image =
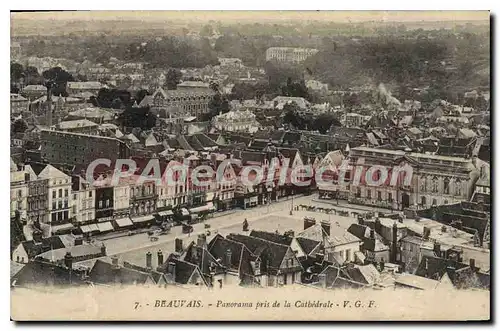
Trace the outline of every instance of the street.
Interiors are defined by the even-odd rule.
[[[354,218],[309,211],[293,211],[293,216],[289,213],[292,206],[292,198],[269,204],[245,210],[238,210],[231,214],[208,219],[204,223],[194,224],[194,231],[189,234],[183,234],[181,226],[173,227],[170,233],[158,237],[158,241],[151,242],[146,233],[104,240],[108,256],[117,255],[121,261],[125,261],[139,265],[145,265],[145,256],[148,251],[154,253],[161,249],[165,256],[174,251],[174,242],[176,238],[182,239],[185,247],[192,241],[196,241],[197,235],[210,231],[210,236],[206,239],[210,241],[217,232],[224,236],[231,233],[243,233],[242,226],[244,218],[248,220],[250,229],[273,232],[277,231],[281,233],[291,229],[297,234],[303,230],[303,220],[304,216],[313,217],[318,221],[325,220],[332,222],[332,234],[335,230],[335,226],[340,227],[339,231],[345,231],[355,220]],[[318,195],[295,197],[293,201],[293,207],[302,204],[320,207],[331,208],[330,204],[313,201]],[[204,224],[210,224],[209,230],[204,228]]]

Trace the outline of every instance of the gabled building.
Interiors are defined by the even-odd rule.
[[[236,234],[230,234],[226,238],[234,241],[239,242],[246,246],[254,255],[260,258],[260,285],[265,287],[268,286],[274,286],[292,284],[300,281],[301,277],[302,267],[293,250],[288,246],[282,244],[278,244],[270,241],[255,237]]]

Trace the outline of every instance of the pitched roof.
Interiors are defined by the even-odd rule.
[[[320,223],[318,223],[308,228],[302,232],[297,235],[297,237],[302,237],[318,241],[324,242],[325,238],[331,245],[336,246],[355,242],[359,242],[361,240],[356,237],[342,228],[335,226],[330,226],[330,235],[329,237],[323,228]]]
[[[261,257],[261,260],[264,265],[264,269],[268,262],[268,264],[270,269],[268,271],[275,273],[278,271],[285,256],[289,248],[289,246],[279,244],[259,238],[237,234],[231,234],[227,236],[228,239],[243,243],[254,255]]]
[[[459,288],[463,288],[474,287],[474,288],[489,287],[490,282],[489,279],[489,275],[481,272],[477,268],[474,270],[467,264],[450,259],[445,259],[440,257],[430,256],[424,256],[417,269],[414,275],[430,278],[436,280],[440,280],[446,273],[454,285]]]
[[[84,284],[83,277],[81,277],[81,272],[76,270],[71,270],[63,266],[39,260],[34,260],[27,263],[12,279],[16,286],[25,286],[29,285],[46,286],[57,286],[82,285]]]
[[[53,237],[43,238],[41,242],[36,242],[32,240],[28,241],[20,242],[27,254],[29,259],[31,259],[38,255],[48,251],[60,249],[65,248],[65,246],[59,236],[51,236]]]
[[[219,262],[206,248],[198,246],[193,241],[186,249],[183,255],[182,260],[186,262],[189,262],[195,265],[197,265],[202,274],[207,275],[211,273],[211,267],[215,267],[217,270],[221,270],[223,266]]]
[[[179,259],[176,255],[170,254],[163,265],[158,267],[156,270],[165,274],[167,273],[169,263],[175,263],[175,282],[179,284],[188,284],[192,276],[195,271],[200,269],[195,264]]]
[[[147,280],[152,277],[147,273],[141,272],[133,269],[122,267],[124,266],[115,266],[112,264],[101,260],[97,260],[91,270],[89,274],[89,281],[99,284],[145,284]]]
[[[53,166],[49,164],[39,173],[38,178],[49,179],[57,178],[70,177],[58,169]]]
[[[289,236],[270,232],[262,231],[252,230],[250,234],[250,236],[262,239],[273,242],[279,244],[289,246],[292,242],[293,238]]]
[[[372,263],[367,265],[357,265],[352,268],[347,268],[346,271],[351,279],[357,282],[365,284],[372,285],[376,283],[380,279],[380,274],[376,268]]]
[[[220,235],[216,235],[208,245],[209,252],[220,261],[220,262],[225,268],[238,270],[241,278],[253,275],[253,271],[251,261],[254,261],[256,258],[246,246],[240,242],[225,238]],[[231,257],[230,264],[226,257],[229,249],[231,252]]]
[[[314,240],[306,238],[301,237],[297,237],[296,239],[299,244],[306,255],[308,255],[319,245],[321,245],[321,242]]]
[[[395,280],[395,284],[400,284],[405,286],[423,290],[429,290],[436,289],[439,284],[439,281],[411,274],[398,274]]]

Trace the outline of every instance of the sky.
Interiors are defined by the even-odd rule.
[[[64,12],[39,12],[11,13],[12,19],[51,20],[114,20],[119,19],[148,21],[153,22],[173,20],[194,21],[207,21],[211,20],[247,22],[252,21],[256,22],[292,20],[310,20],[342,22],[361,22],[374,21],[397,22],[440,21],[489,21],[490,12],[486,11],[72,11]]]

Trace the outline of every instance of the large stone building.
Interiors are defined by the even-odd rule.
[[[183,87],[176,90],[166,90],[159,88],[150,96],[146,96],[139,105],[139,107],[151,107],[151,111],[159,115],[160,118],[168,119],[174,122],[179,122],[186,117],[197,116],[209,112],[208,105],[216,93],[210,88],[196,87]]]
[[[266,50],[266,61],[274,60],[279,62],[298,63],[303,61],[314,54],[318,53],[317,49],[302,48],[284,47],[272,47]]]
[[[333,176],[333,180],[323,188],[331,193],[326,195],[335,196],[339,192],[347,191],[347,197],[350,202],[400,210],[411,207],[416,208],[427,208],[434,205],[450,204],[471,199],[474,187],[480,172],[480,161],[475,158],[470,159],[408,152],[364,147],[350,148],[349,157],[344,163],[346,174],[344,178],[345,182],[340,184],[341,176]],[[383,179],[379,167],[387,168],[387,177]],[[372,185],[367,183],[367,179],[372,178]],[[397,167],[401,170],[397,176]],[[411,172],[405,172],[411,168]]]
[[[350,149],[349,157],[347,162],[352,167],[347,176],[347,183],[343,184],[349,186],[349,202],[400,210],[411,207],[416,208],[425,208],[435,205],[447,204],[470,200],[480,172],[477,158],[470,159],[408,152],[364,147],[356,147]],[[379,167],[383,167],[388,170],[387,177],[384,179]],[[398,166],[401,170],[398,176],[396,170]],[[337,177],[333,186],[339,185]],[[372,184],[367,183],[367,179],[372,178]],[[406,172],[410,167],[412,171]]]
[[[213,120],[213,124],[216,129],[220,131],[235,132],[244,132],[253,133],[259,130],[260,125],[256,119],[256,115],[250,111],[246,110],[247,111],[231,111],[227,113],[216,116]]]
[[[130,155],[130,150],[126,143],[114,138],[100,136],[66,132],[53,130],[41,130],[41,149],[42,157],[48,162],[52,164],[88,165],[92,162],[100,158],[105,158],[113,161],[117,159],[127,159]]]

